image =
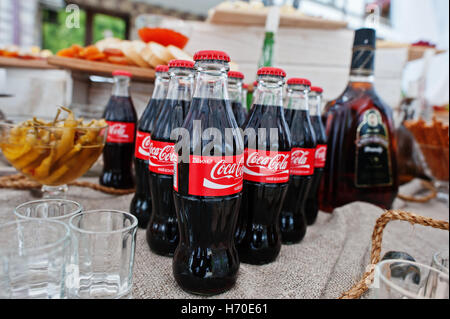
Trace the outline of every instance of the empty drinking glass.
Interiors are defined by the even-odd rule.
[[[137,225],[137,219],[132,215],[124,212],[111,210],[95,210],[81,213],[72,217],[69,222],[73,237],[74,256],[72,260],[76,261],[72,266],[72,273],[68,289],[70,298],[131,298],[132,279]]]
[[[449,279],[448,275],[432,267],[414,262],[403,260],[386,260],[379,263],[375,269],[375,278],[373,286],[376,298],[381,299],[449,299]]]
[[[74,201],[62,199],[46,199],[42,200],[31,201],[23,204],[16,207],[14,213],[18,218],[27,219],[40,219],[45,218],[47,219],[58,220],[68,224],[70,218],[75,215],[82,211],[82,206],[78,203]]]
[[[433,256],[432,263],[432,267],[437,269],[447,274],[449,274],[449,251],[444,251],[442,252],[437,253]]]
[[[70,259],[70,231],[68,226],[62,222],[50,220],[17,220],[0,225],[0,298],[29,299],[33,298],[44,299],[55,299],[64,298],[65,292],[66,267]]]

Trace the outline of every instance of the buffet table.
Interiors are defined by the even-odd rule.
[[[292,246],[283,246],[279,257],[276,262],[263,266],[241,265],[236,286],[232,290],[212,298],[246,299],[251,298],[279,298],[283,299],[300,298],[337,298],[361,278],[369,261],[371,244],[371,236],[376,219],[384,212],[380,209],[367,203],[356,202],[336,210],[333,215],[320,213],[316,224],[308,228],[306,237],[300,244]],[[145,240],[145,230],[139,229],[137,235],[137,244],[135,257],[133,298],[197,298],[182,291],[177,285],[172,275],[172,265],[171,258],[163,257],[151,253]],[[433,253],[449,249],[449,236],[448,232],[421,226],[414,226],[405,222],[396,221],[388,224],[384,235],[381,256],[391,250],[408,252],[420,263],[430,264]],[[68,198],[78,201],[87,210],[103,208],[110,208],[128,211],[130,201],[133,195],[114,196],[83,188],[70,187]],[[14,218],[13,210],[18,204],[34,199],[38,191],[26,191],[7,189],[2,189],[0,195],[0,223]],[[448,221],[449,213],[447,205],[435,199],[425,204],[407,203],[397,199],[395,203],[395,208],[416,213],[420,215]],[[401,193],[411,193],[419,184],[418,180],[401,188]],[[96,183],[97,178],[82,178]],[[370,292],[363,297],[370,297]]]

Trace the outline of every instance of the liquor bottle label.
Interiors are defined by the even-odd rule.
[[[308,148],[293,148],[291,154],[291,163],[290,174],[298,176],[309,176],[314,174],[315,162],[315,157],[316,149]]]
[[[314,164],[315,168],[324,168],[326,164],[327,145],[317,145],[316,151],[315,154],[315,162]]]
[[[109,127],[108,129],[107,140],[106,142],[111,143],[133,143],[135,136],[135,123],[122,122],[106,121]]]
[[[150,133],[142,132],[138,130],[136,135],[135,156],[136,158],[144,160],[148,160],[149,158],[150,143],[151,137]]]
[[[249,181],[265,183],[287,183],[289,180],[289,175],[291,152],[281,152],[249,149],[245,149],[245,155],[244,178],[245,180]]]
[[[189,172],[189,194],[196,196],[215,196],[213,197],[233,195],[242,191],[243,183],[243,176],[244,154],[234,156],[219,156],[215,157],[211,156],[204,156],[190,155]],[[177,182],[174,182],[174,189],[177,190]]]
[[[154,173],[166,175],[174,175],[174,164],[176,160],[176,156],[174,152],[174,143],[163,142],[154,140],[150,140],[149,161],[149,170]]]
[[[356,187],[390,186],[393,182],[392,177],[389,146],[389,132],[384,122],[380,113],[377,109],[369,109],[361,115],[360,123],[357,129],[356,140],[355,177],[355,183]]]

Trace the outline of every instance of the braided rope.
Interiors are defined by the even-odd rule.
[[[9,188],[25,190],[28,189],[40,188],[42,185],[36,182],[31,180],[25,176],[21,174],[15,174],[17,175],[12,175],[0,177],[0,188]],[[89,188],[109,194],[118,195],[125,195],[130,194],[135,192],[135,189],[130,189],[124,190],[107,187],[98,184],[82,181],[76,181],[68,184],[68,185],[73,186]]]
[[[441,221],[407,212],[398,210],[391,210],[385,212],[377,219],[372,236],[371,264],[368,267],[368,269],[359,282],[354,285],[351,289],[343,293],[339,299],[358,299],[367,291],[374,278],[375,265],[379,263],[380,257],[383,232],[387,224],[391,221],[396,220],[407,221],[414,225],[415,224],[432,227],[443,230],[449,230],[449,223],[445,221]]]
[[[420,203],[426,203],[432,199],[436,198],[438,192],[436,188],[435,188],[433,184],[427,181],[422,181],[422,186],[431,192],[427,195],[422,197],[419,197],[407,195],[398,194],[398,197],[403,200],[411,202]]]

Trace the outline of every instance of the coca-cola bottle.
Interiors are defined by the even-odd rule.
[[[310,81],[306,79],[296,78],[292,78],[287,81],[288,87],[288,103],[291,107],[292,111],[292,120],[290,128],[292,143],[290,175],[289,187],[280,216],[280,227],[283,244],[295,244],[300,242],[305,237],[307,226],[305,214],[305,203],[313,179],[316,142],[316,138],[311,124],[308,107],[308,94],[310,90]]]
[[[243,198],[240,211],[239,221],[236,232],[236,240],[239,257],[242,262],[259,265],[270,263],[276,259],[281,249],[281,242],[279,224],[279,215],[288,188],[290,163],[291,141],[289,130],[284,117],[282,90],[284,79],[286,75],[282,69],[271,67],[265,67],[258,70],[258,92],[244,132],[245,159],[244,163],[244,181]]]
[[[158,65],[155,70],[156,74],[154,88],[152,96],[139,121],[136,137],[135,153],[134,164],[136,180],[136,192],[130,204],[130,213],[137,217],[138,221],[139,228],[146,228],[150,218],[152,205],[149,182],[149,156],[151,133],[153,129],[154,120],[159,113],[163,101],[167,94],[169,79],[168,73],[169,69],[167,65]]]
[[[179,234],[173,196],[173,183],[174,166],[176,158],[174,151],[175,140],[171,136],[172,130],[181,127],[184,121],[185,115],[190,107],[194,74],[193,70],[194,66],[194,61],[178,60],[173,60],[169,62],[169,70],[170,80],[167,95],[163,103],[161,112],[157,118],[151,138],[150,145],[149,165],[150,187],[152,202],[152,214],[149,221],[146,233],[146,238],[151,250],[159,255],[172,256],[178,244],[179,238]]]
[[[316,137],[317,145],[315,155],[313,180],[305,203],[305,212],[306,220],[308,225],[313,225],[317,219],[319,208],[318,192],[323,174],[326,162],[327,142],[327,138],[324,126],[322,122],[321,113],[323,88],[312,86],[309,95],[309,107],[311,123]]]
[[[350,81],[341,96],[327,105],[324,110],[327,136],[328,136],[326,165],[319,192],[319,200],[321,211],[331,212],[336,208],[355,201],[365,201],[379,206],[384,209],[390,209],[398,191],[397,158],[397,145],[396,134],[393,119],[392,109],[379,98],[374,87],[374,68],[376,48],[376,32],[372,29],[365,28],[356,30],[355,35],[350,75]]]
[[[227,74],[230,58],[226,53],[219,51],[199,51],[194,56],[197,68],[195,91],[191,107],[183,126],[184,131],[189,133],[190,138],[187,143],[177,143],[187,146],[177,151],[178,159],[174,181],[174,197],[180,232],[180,243],[175,252],[173,263],[173,274],[178,284],[186,291],[197,294],[208,295],[221,293],[231,288],[235,283],[239,266],[238,255],[233,242],[233,236],[242,195],[243,141],[232,112],[227,89]]]
[[[244,74],[240,72],[236,71],[228,71],[228,92],[229,98],[231,102],[232,110],[237,123],[238,127],[242,127],[247,117],[247,113],[246,106],[242,104],[242,83],[244,78]]]
[[[106,143],[103,152],[103,157],[104,167],[99,181],[101,185],[118,189],[132,189],[134,186],[134,177],[132,171],[132,166],[135,143],[137,116],[132,100],[129,93],[129,85],[132,74],[126,71],[117,70],[113,72],[114,82],[112,96],[111,96],[104,112],[103,117],[109,125]]]

